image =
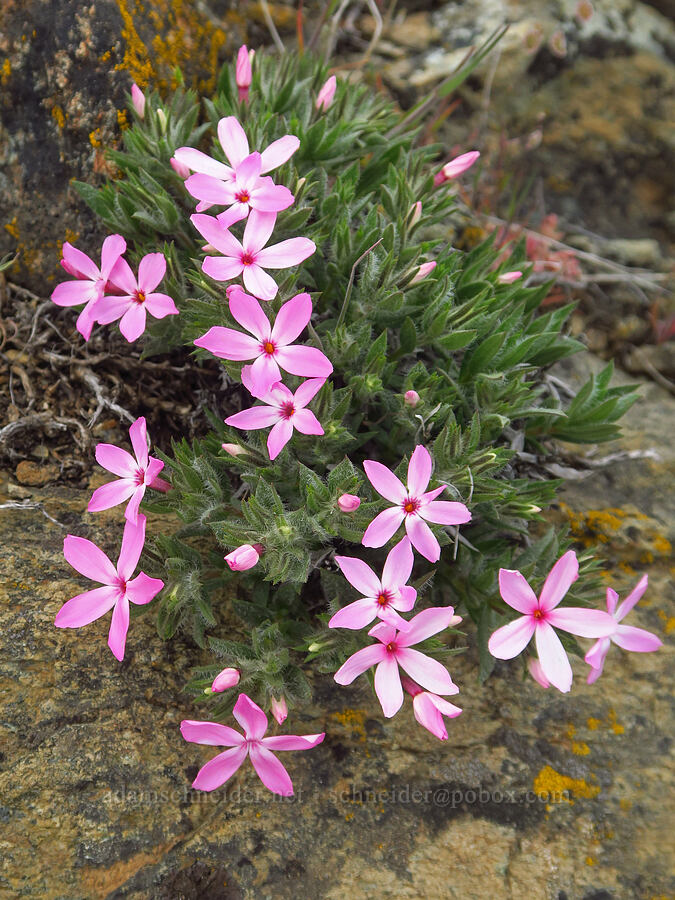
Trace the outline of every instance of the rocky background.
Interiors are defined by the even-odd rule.
[[[338,59],[351,76],[369,78],[406,108],[426,95],[505,18],[512,26],[496,52],[439,109],[428,136],[445,144],[448,154],[475,146],[483,152],[482,176],[466,190],[484,229],[514,219],[538,235],[557,213],[555,231],[582,267],[561,279],[561,293],[581,303],[571,325],[592,350],[556,372],[575,385],[611,355],[643,383],[643,401],[629,413],[622,441],[597,449],[566,448],[564,464],[576,472],[553,516],[570,524],[580,544],[598,541],[607,549],[607,581],[623,593],[647,570],[651,586],[631,620],[665,638],[661,652],[637,656],[614,649],[598,685],[585,686],[585,666],[577,664],[573,692],[565,697],[522,680],[518,665],[502,664],[484,688],[477,685],[474,647],[452,667],[464,713],[449,724],[450,740],[442,745],[416,725],[408,708],[388,723],[363,684],[337,691],[330,679],[316,683],[315,704],[288,720],[296,732],[328,731],[325,743],[311,752],[286,756],[297,798],[275,801],[248,767],[213,796],[193,792],[188,785],[212,751],[182,742],[177,724],[197,712],[181,688],[200,655],[190,643],[158,641],[151,609],[133,618],[125,663],[117,665],[106,648],[106,623],[89,625],[85,637],[53,628],[54,613],[82,584],[62,559],[65,532],[85,534],[113,551],[118,517],[85,513],[90,489],[104,480],[89,468],[91,442],[123,435],[125,408],[139,414],[169,365],[183,381],[180,358],[138,368],[132,354],[120,363],[114,337],[86,351],[70,342],[72,322],[48,303],[63,238],[92,250],[101,237],[70,184],[72,178],[95,182],[106,174],[103,147],[120,140],[130,82],[169,90],[178,65],[188,82],[205,89],[214,66],[246,38],[252,46],[272,43],[260,4],[151,0],[6,0],[0,13],[0,255],[19,252],[15,265],[0,278],[0,373],[5,421],[0,421],[0,567],[6,583],[0,591],[0,898],[288,898],[323,897],[587,900],[661,900],[675,895],[675,876],[668,836],[673,815],[672,606],[673,361],[669,285],[675,223],[672,216],[675,29],[668,1],[595,0],[590,17],[574,2],[470,0],[463,3],[404,3],[389,17],[368,66],[361,63],[377,27],[365,4],[349,6],[336,34]],[[159,436],[187,423],[196,399],[214,405],[207,370],[193,388],[157,414]],[[293,46],[297,6],[269,3],[270,12],[284,42]],[[310,33],[320,11],[305,3],[305,30]]]

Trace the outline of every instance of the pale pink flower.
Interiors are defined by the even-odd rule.
[[[489,652],[498,659],[510,659],[521,653],[534,635],[543,677],[562,692],[569,692],[572,682],[572,669],[562,644],[552,626],[579,636],[595,638],[609,636],[615,625],[614,620],[605,612],[577,607],[557,607],[578,576],[578,561],[575,552],[570,549],[555,564],[547,577],[538,599],[520,571],[499,569],[499,584],[501,597],[509,606],[524,614],[494,632],[488,643]]]
[[[420,400],[420,396],[417,391],[413,390],[407,390],[404,395],[404,400],[405,404],[413,408],[414,408],[418,405]]]
[[[288,715],[287,703],[283,696],[278,700],[272,696],[271,701],[271,712],[278,724],[283,724]]]
[[[421,201],[417,201],[411,206],[408,214],[409,218],[408,223],[410,227],[414,226],[420,220],[422,213],[422,205]]]
[[[447,731],[443,716],[454,718],[461,714],[462,709],[433,693],[425,691],[410,679],[404,676],[401,680],[403,687],[413,698],[413,712],[417,722],[440,740],[448,740]],[[460,692],[457,687],[455,693]]]
[[[401,617],[397,610],[408,612],[413,608],[417,595],[415,588],[407,585],[413,566],[414,558],[409,539],[405,537],[389,552],[380,579],[362,559],[336,555],[335,560],[348,582],[362,594],[362,598],[346,606],[333,615],[328,624],[332,628],[346,628],[355,630],[363,627],[378,618],[403,632],[407,632],[411,624]]]
[[[336,90],[336,76],[332,74],[326,81],[318,93],[315,105],[318,111],[326,111],[332,104]]]
[[[249,52],[246,45],[242,45],[238,52],[235,70],[235,79],[238,90],[240,101],[248,101],[249,91],[252,80],[252,60],[254,51]]]
[[[216,281],[227,281],[242,275],[245,287],[252,294],[262,300],[272,300],[278,292],[278,285],[265,269],[285,269],[296,265],[308,258],[317,249],[313,241],[303,237],[292,238],[268,247],[264,247],[272,234],[277,214],[252,210],[246,223],[242,241],[236,238],[213,217],[201,214],[191,215],[191,220],[200,233],[222,256],[207,256],[202,263],[202,270]]]
[[[497,279],[499,284],[511,284],[518,280],[522,277],[523,271],[515,270],[513,271],[505,272],[499,275]]]
[[[123,449],[107,443],[100,443],[96,446],[95,455],[98,462],[103,468],[118,476],[117,480],[105,484],[95,490],[87,507],[88,511],[99,511],[111,508],[128,500],[125,512],[125,518],[135,523],[139,512],[139,508],[147,487],[167,491],[171,485],[157,476],[164,466],[162,461],[148,455],[149,443],[145,417],[140,417],[130,426],[129,433],[135,457]]]
[[[455,179],[472,167],[480,156],[480,151],[469,151],[447,162],[434,177],[434,184],[437,186],[451,180]]]
[[[256,430],[272,426],[267,442],[270,459],[274,461],[291,437],[294,429],[308,435],[323,435],[324,431],[313,412],[305,408],[325,383],[325,379],[314,378],[304,381],[293,394],[286,386],[279,382],[273,385],[265,395],[259,398],[263,400],[265,405],[248,408],[229,417],[224,421],[228,425],[246,430]],[[249,366],[242,369],[242,382],[252,394],[254,389],[248,373]]]
[[[229,308],[234,319],[244,328],[251,333],[253,337],[227,327],[215,326],[193,343],[197,346],[206,349],[219,358],[238,361],[255,359],[250,369],[250,377],[257,396],[264,394],[273,384],[281,379],[280,368],[296,376],[327,378],[334,368],[328,359],[318,348],[292,344],[309,323],[312,313],[312,302],[308,293],[300,293],[282,305],[272,326],[258,301],[240,289],[231,291],[229,295]]]
[[[426,493],[432,470],[432,457],[423,445],[418,445],[410,458],[406,486],[386,467],[377,461],[369,460],[364,461],[364,469],[369,480],[377,492],[395,505],[376,516],[368,526],[362,540],[363,545],[369,547],[381,547],[393,536],[404,521],[407,534],[416,550],[431,562],[436,562],[440,557],[440,545],[426,522],[447,526],[463,524],[470,521],[472,515],[463,503],[435,500],[445,489],[445,485]]]
[[[337,503],[339,510],[345,513],[350,513],[359,508],[361,502],[358,496],[350,494],[343,494],[338,498]]]
[[[258,545],[245,544],[239,547],[224,557],[225,560],[232,571],[242,571],[247,570],[253,567],[258,563],[262,548]]]
[[[185,720],[181,722],[181,734],[186,741],[215,746],[222,746],[231,748],[216,756],[200,769],[192,785],[194,789],[211,791],[223,785],[240,767],[248,754],[254,768],[264,785],[272,792],[284,796],[293,796],[293,786],[287,771],[272,751],[299,750],[313,749],[324,740],[325,733],[304,736],[284,735],[264,737],[269,722],[263,710],[246,695],[241,693],[234,707],[233,715],[246,734],[241,734],[231,727],[211,722]]]
[[[240,680],[240,672],[235,668],[228,667],[222,670],[214,679],[211,686],[211,692],[216,693],[220,693],[237,685]]]
[[[76,596],[63,605],[56,616],[55,625],[62,628],[76,628],[89,624],[113,609],[108,644],[114,656],[119,660],[123,660],[129,621],[129,602],[140,605],[148,604],[165,585],[162,580],[149,577],[142,572],[132,579],[144,545],[146,522],[145,516],[139,514],[136,523],[126,520],[120,552],[116,568],[102,550],[89,540],[68,534],[64,540],[64,556],[73,568],[81,574],[104,585]]]
[[[170,162],[171,166],[178,176],[184,180],[190,176],[190,170],[185,164],[178,161],[175,157],[171,157]]]
[[[135,82],[131,88],[132,105],[140,119],[144,118],[146,99],[144,94]]]
[[[172,298],[155,290],[164,277],[166,269],[166,260],[163,254],[158,252],[145,255],[140,261],[137,280],[126,260],[120,257],[111,272],[110,280],[123,294],[119,296],[108,296],[97,311],[97,321],[101,324],[107,324],[120,319],[119,325],[120,331],[128,342],[133,342],[145,331],[147,313],[158,319],[180,313]]]
[[[601,637],[590,649],[583,659],[592,667],[587,679],[587,683],[592,684],[599,678],[603,671],[605,661],[611,642],[625,650],[635,652],[652,652],[656,650],[662,645],[662,641],[655,635],[642,628],[619,624],[632,609],[642,597],[648,585],[648,576],[644,575],[633,590],[622,603],[617,606],[619,596],[613,589],[607,588],[606,599],[607,611],[615,623],[615,628],[609,636]]]
[[[420,265],[410,283],[412,285],[421,281],[427,277],[436,268],[437,262],[435,261],[430,261]]]
[[[452,607],[425,609],[410,620],[408,632],[403,633],[386,623],[380,622],[367,633],[378,641],[358,651],[346,660],[333,677],[338,684],[347,685],[372,666],[376,666],[374,686],[385,716],[389,718],[395,715],[402,705],[403,697],[399,666],[412,678],[429,691],[443,695],[450,695],[458,692],[448,671],[438,662],[410,646],[423,641],[448,627],[457,620]]]
[[[63,243],[61,266],[78,280],[60,283],[54,290],[51,297],[54,303],[60,306],[74,306],[85,304],[77,320],[76,327],[83,337],[88,340],[95,322],[99,304],[104,294],[111,272],[126,249],[126,243],[122,235],[107,236],[102,245],[100,269],[88,256],[67,242]]]

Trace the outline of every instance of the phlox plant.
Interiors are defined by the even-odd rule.
[[[279,724],[311,694],[310,670],[348,686],[361,675],[370,678],[385,716],[394,716],[404,703],[405,692],[418,722],[440,739],[448,739],[444,717],[455,718],[462,710],[446,699],[460,691],[447,669],[448,658],[470,642],[477,644],[479,681],[488,677],[497,659],[520,657],[541,685],[568,691],[573,677],[567,653],[584,657],[575,635],[596,641],[585,657],[598,677],[611,643],[630,650],[654,650],[659,642],[618,623],[630,606],[599,610],[598,561],[547,526],[541,512],[554,500],[558,483],[542,467],[556,440],[597,443],[618,436],[618,419],[636,399],[633,389],[610,387],[611,365],[564,403],[546,375],[555,362],[578,351],[581,346],[564,332],[571,305],[541,312],[549,286],[529,286],[529,267],[522,242],[505,251],[490,239],[461,253],[449,242],[452,229],[461,226],[457,178],[470,178],[480,164],[478,150],[444,163],[438,148],[421,143],[418,117],[403,114],[364,84],[343,82],[308,54],[253,58],[245,47],[221,70],[214,95],[200,98],[181,88],[171,98],[133,89],[134,125],[124,132],[124,149],[108,152],[119,175],[99,189],[82,183],[78,189],[112,234],[105,241],[100,267],[71,245],[64,244],[64,268],[75,279],[57,286],[53,300],[61,305],[82,305],[78,327],[86,340],[95,325],[116,323],[129,342],[142,336],[146,355],[182,348],[193,360],[219,359],[225,420],[206,410],[211,432],[192,443],[179,436],[151,457],[145,420],[132,424],[133,453],[103,444],[97,461],[119,479],[97,490],[89,509],[121,505],[126,517],[124,549],[134,535],[133,563],[146,523],[138,508],[173,516],[181,528],[163,530],[155,514],[143,565],[154,574],[127,583],[129,564],[115,568],[94,545],[95,567],[74,556],[71,535],[66,548],[67,560],[106,586],[68,602],[56,624],[81,627],[113,607],[126,635],[128,601],[149,603],[167,640],[180,630],[213,654],[213,665],[195,669],[188,687],[205,718],[182,725],[185,740],[229,748],[204,766],[194,787],[213,791],[239,768],[247,754],[265,785],[281,794],[293,792],[285,769],[271,751],[318,747],[324,735],[265,737],[268,709]],[[224,724],[232,714],[246,735]]]

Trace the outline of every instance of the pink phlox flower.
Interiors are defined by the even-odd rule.
[[[140,417],[130,426],[129,433],[134,455],[123,449],[107,443],[99,443],[96,447],[95,453],[98,463],[105,469],[118,476],[117,480],[105,484],[95,490],[86,509],[90,511],[99,511],[111,508],[128,500],[124,518],[135,523],[139,514],[139,508],[147,487],[166,490],[170,485],[158,476],[164,465],[162,461],[149,455],[149,444],[145,417]]]
[[[296,376],[327,378],[333,370],[332,364],[319,349],[300,345],[294,347],[293,343],[310,321],[312,313],[312,303],[308,293],[300,293],[282,305],[272,326],[258,301],[240,289],[229,293],[229,308],[234,319],[244,328],[251,333],[253,337],[227,327],[215,326],[194,342],[196,346],[206,349],[220,358],[238,361],[255,359],[250,369],[250,376],[257,395],[263,394],[276,382],[281,380],[280,368]]]
[[[425,691],[410,679],[404,676],[401,680],[404,689],[413,699],[413,710],[416,721],[436,737],[441,740],[448,740],[448,735],[443,716],[454,718],[461,714],[462,709],[433,693]]]
[[[97,311],[97,321],[101,324],[107,324],[120,319],[119,325],[120,331],[128,342],[133,342],[145,331],[147,314],[159,319],[180,313],[172,298],[155,290],[164,277],[166,270],[166,260],[163,254],[158,252],[145,255],[140,261],[137,279],[124,258],[119,258],[111,273],[110,280],[123,293],[119,296],[108,296]]]
[[[61,283],[55,287],[51,297],[52,301],[59,306],[76,306],[84,303],[84,309],[80,312],[76,325],[78,331],[88,340],[95,322],[99,303],[102,299],[112,271],[127,248],[123,236],[117,234],[106,237],[102,246],[100,268],[85,254],[66,241],[63,245],[61,266],[78,280]]]
[[[607,588],[606,600],[607,610],[615,623],[615,627],[612,633],[597,640],[584,657],[586,663],[592,667],[587,679],[587,683],[592,684],[599,678],[603,671],[606,657],[612,642],[624,650],[635,652],[651,652],[657,650],[662,645],[662,641],[654,634],[642,628],[619,624],[632,609],[642,597],[648,586],[648,576],[644,575],[623,602],[618,605],[619,596],[613,589]]]
[[[233,710],[233,715],[244,731],[244,736],[231,727],[212,722],[185,720],[181,722],[181,734],[186,741],[214,746],[223,746],[229,748],[212,759],[201,768],[191,786],[197,790],[211,791],[223,785],[240,767],[248,754],[256,772],[264,785],[272,792],[284,796],[293,796],[293,787],[288,772],[272,751],[305,750],[314,748],[324,740],[325,733],[300,736],[290,735],[264,736],[268,726],[267,717],[261,708],[242,692],[238,698]]]
[[[500,594],[504,601],[523,615],[495,631],[489,639],[488,646],[491,654],[500,659],[510,659],[521,653],[534,635],[542,673],[548,681],[562,692],[568,692],[571,687],[573,675],[569,660],[554,627],[579,636],[596,638],[608,636],[614,630],[615,622],[606,612],[578,607],[557,608],[578,575],[578,561],[575,552],[570,549],[552,567],[538,598],[522,574],[515,570],[499,569]]]
[[[362,559],[336,555],[335,559],[347,581],[362,594],[362,598],[339,610],[330,620],[328,625],[332,628],[360,629],[377,618],[406,633],[409,629],[411,624],[401,617],[397,610],[408,612],[413,608],[417,595],[416,589],[406,584],[412,572],[414,558],[409,539],[405,537],[389,552],[380,579]]]
[[[323,429],[313,412],[305,408],[325,383],[325,379],[316,378],[306,380],[299,386],[294,394],[280,382],[276,382],[260,399],[264,401],[264,405],[248,408],[225,419],[225,424],[245,430],[255,430],[272,426],[267,442],[268,451],[271,460],[275,459],[292,436],[294,428],[306,435],[324,435]],[[242,383],[255,396],[254,387],[250,378],[249,366],[242,369]]]
[[[471,514],[464,503],[434,500],[444,491],[445,485],[426,493],[432,470],[432,458],[424,446],[418,445],[410,458],[407,476],[407,486],[403,485],[393,472],[379,462],[367,459],[364,463],[364,469],[369,480],[376,491],[395,505],[376,516],[367,528],[362,540],[363,545],[369,547],[381,547],[391,538],[404,521],[407,534],[416,550],[431,562],[436,562],[440,557],[440,545],[426,522],[447,526],[463,524],[471,520]]]
[[[436,660],[411,647],[459,621],[452,607],[426,609],[416,615],[409,623],[409,629],[404,633],[381,621],[367,632],[378,641],[358,651],[347,660],[333,676],[337,684],[348,685],[372,666],[376,666],[374,686],[385,716],[389,718],[395,715],[402,705],[403,697],[399,666],[419,684],[433,693],[447,695],[457,693],[458,689],[447,670]]]
[[[210,690],[214,693],[220,693],[237,685],[240,680],[240,672],[236,668],[228,667],[219,672],[213,680]]]
[[[254,152],[247,157],[234,169],[231,180],[224,181],[209,175],[199,173],[191,175],[185,180],[185,187],[191,195],[200,201],[196,210],[200,212],[214,205],[233,206],[242,211],[247,215],[252,208],[264,212],[278,212],[289,207],[294,202],[294,195],[287,187],[275,184],[271,177],[260,174],[262,164],[260,153]]]
[[[63,628],[77,628],[95,621],[112,609],[113,613],[109,633],[108,644],[114,656],[119,660],[123,660],[129,621],[129,602],[140,605],[148,604],[164,586],[164,582],[140,572],[136,577],[132,578],[144,546],[146,522],[145,516],[139,514],[135,523],[126,520],[118,562],[116,568],[102,550],[91,541],[68,534],[64,540],[64,557],[82,575],[100,583],[103,586],[72,597],[62,606],[55,619],[55,626]]]
[[[270,301],[277,295],[278,285],[265,269],[284,269],[297,265],[315,252],[316,247],[313,241],[303,237],[292,238],[270,246],[265,246],[272,233],[276,219],[276,214],[252,210],[247,220],[241,242],[214,217],[201,214],[191,215],[191,220],[198,231],[222,256],[207,256],[202,263],[202,270],[216,281],[228,281],[242,275],[246,289],[257,298]]]
[[[337,83],[335,74],[328,78],[319,91],[316,99],[315,106],[317,110],[325,112],[332,104],[336,90]]]
[[[346,493],[340,496],[337,501],[337,505],[341,512],[346,513],[350,513],[359,508],[361,501],[358,496]]]
[[[249,90],[252,80],[252,59],[255,51],[248,52],[246,45],[242,45],[238,51],[235,69],[235,80],[238,90],[239,96],[239,100],[244,102],[248,100]]]

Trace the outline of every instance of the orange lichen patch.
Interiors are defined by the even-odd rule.
[[[567,802],[571,804],[578,798],[593,799],[600,793],[600,786],[589,784],[584,779],[575,779],[560,773],[548,765],[543,767],[535,778],[533,784],[533,789],[537,795],[552,802]],[[573,799],[570,795],[574,795]]]
[[[145,867],[156,864],[173,845],[175,841],[159,846],[152,851],[137,853],[127,860],[117,862],[107,868],[81,868],[81,878],[82,886],[90,896],[103,896],[115,890],[127,881],[135,874]]]
[[[670,635],[675,629],[675,617],[671,616],[669,617],[663,610],[659,610],[658,613],[660,619],[665,623],[664,627],[664,631],[666,635]]]
[[[0,84],[5,85],[7,84],[11,75],[11,62],[7,57],[0,68]]]
[[[597,860],[594,858],[590,856],[586,856],[585,860],[585,864],[589,866],[593,866],[597,864]]]
[[[587,726],[590,730],[594,731],[598,729],[599,725],[601,724],[601,720],[590,716],[587,720]]]
[[[58,128],[62,130],[65,126],[65,120],[66,118],[62,108],[58,105],[55,105],[51,111],[51,115],[57,124]]]
[[[17,218],[15,215],[12,220],[4,225],[5,230],[15,239],[18,240],[19,236],[19,230],[17,224]]]
[[[353,735],[357,737],[360,742],[365,743],[366,739],[365,721],[366,715],[365,711],[348,708],[342,711],[332,714],[332,717],[344,727],[351,729]]]
[[[625,727],[617,722],[616,714],[614,709],[610,709],[608,712],[608,719],[609,725],[612,731],[617,735],[625,733]]]
[[[89,133],[89,140],[92,147],[96,148],[100,148],[102,145],[101,136],[102,138],[102,133],[101,128],[97,128]]]
[[[65,230],[65,241],[66,241],[72,244],[76,242],[79,236],[79,232],[77,232],[68,227]]]
[[[126,130],[129,126],[126,110],[117,110],[117,118],[118,124],[121,130]]]

